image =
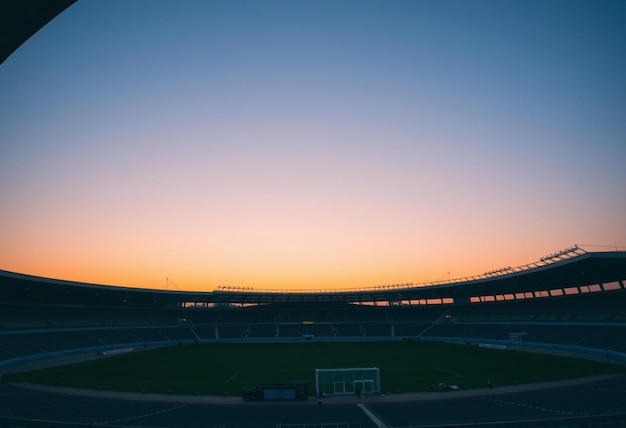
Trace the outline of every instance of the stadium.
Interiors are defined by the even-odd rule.
[[[525,351],[573,356],[620,365],[626,361],[626,251],[590,252],[575,246],[523,266],[498,269],[472,277],[430,284],[399,284],[360,290],[323,292],[269,292],[223,287],[210,292],[139,289],[72,282],[1,271],[0,366],[4,374],[124,352],[172,346],[184,348],[192,344],[273,343],[361,343],[384,347],[386,343],[449,342],[493,348],[506,352]],[[324,399],[309,398],[306,402],[246,403],[239,397],[188,397],[189,401],[168,394],[155,401],[148,393],[104,396],[79,390],[80,398],[73,392],[30,388],[3,381],[0,418],[5,426],[100,426],[123,427],[225,426],[240,427],[269,426],[362,426],[465,426],[511,424],[529,426],[621,426],[626,421],[623,374],[618,373],[567,384],[544,384],[520,391],[513,386],[453,392],[402,393],[380,390],[358,400],[350,388],[332,391]]]
[[[36,175],[36,167],[19,171],[33,176],[21,181],[10,176],[22,166],[20,160],[31,158],[11,155],[12,151],[3,152],[3,178],[5,206],[17,209],[2,212],[9,213],[6,224],[3,222],[4,264],[0,270],[0,428],[30,427],[166,427],[258,428],[489,427],[626,427],[626,252],[624,248],[576,245],[542,257],[522,266],[499,267],[470,277],[450,278],[429,283],[402,283],[367,288],[332,289],[332,290],[259,290],[248,287],[220,286],[212,291],[183,291],[166,283],[165,289],[140,287],[140,284],[128,282],[137,287],[121,287],[102,280],[102,284],[64,280],[61,273],[58,277],[34,276],[35,270],[12,268],[9,253],[20,254],[24,263],[18,266],[37,266],[38,272],[48,272],[39,265],[43,260],[32,258],[35,246],[45,262],[81,266],[81,261],[64,254],[55,260],[47,256],[62,243],[68,247],[62,225],[67,221],[71,223],[67,233],[78,229],[73,222],[89,216],[59,210],[63,222],[36,221],[33,212],[42,216],[37,219],[54,215],[49,205],[93,208],[93,218],[99,212],[114,212],[116,206],[105,206],[83,198],[92,188],[76,197],[68,193],[62,200],[37,191],[40,188],[32,184],[49,180],[49,188],[69,189],[79,181],[89,182],[89,163],[45,155],[54,151],[63,154],[64,150],[41,150],[48,143],[48,133],[57,129],[58,122],[66,122],[84,108],[90,124],[99,117],[106,97],[96,98],[92,105],[82,104],[80,96],[72,101],[71,92],[60,91],[62,102],[50,101],[49,110],[38,110],[23,95],[28,92],[15,91],[7,103],[3,134],[9,140],[29,143],[24,152],[40,153],[30,142],[38,140],[44,169],[49,175]],[[446,113],[436,127],[455,130],[453,134],[439,134],[441,140],[424,138],[421,133],[396,136],[409,145],[397,154],[407,164],[396,162],[374,175],[373,170],[380,168],[378,158],[355,163],[352,153],[363,149],[347,150],[337,167],[353,166],[352,173],[367,179],[356,188],[346,186],[342,197],[328,199],[343,204],[347,213],[358,209],[346,202],[345,195],[376,185],[377,178],[388,184],[380,187],[381,193],[371,196],[366,207],[379,207],[391,202],[388,211],[423,212],[425,206],[438,217],[437,212],[455,212],[457,215],[439,223],[442,227],[437,242],[453,234],[447,226],[466,222],[459,205],[477,203],[492,211],[473,228],[474,241],[494,242],[479,233],[493,226],[493,220],[507,215],[499,212],[503,195],[516,195],[508,213],[514,217],[504,224],[528,223],[533,237],[544,232],[539,226],[550,225],[550,218],[568,218],[568,211],[581,211],[582,223],[572,222],[561,228],[569,241],[573,229],[590,228],[588,218],[597,224],[604,223],[612,240],[620,229],[620,175],[603,175],[604,182],[580,173],[581,167],[615,173],[612,162],[619,163],[622,138],[617,134],[598,137],[616,142],[607,150],[599,142],[590,146],[587,133],[579,137],[577,131],[570,131],[571,122],[594,123],[595,114],[556,117],[546,115],[547,110],[560,111],[569,103],[571,106],[588,105],[589,111],[600,112],[603,121],[621,99],[614,86],[595,85],[585,96],[579,81],[565,79],[568,97],[551,92],[561,77],[548,81],[550,97],[529,100],[521,115],[514,110],[505,111],[502,101],[493,104],[498,107],[491,111],[475,102],[489,99],[482,87],[494,93],[508,93],[510,99],[541,92],[547,60],[562,56],[554,54],[562,43],[552,45],[543,39],[524,54],[513,48],[525,46],[525,43],[509,45],[514,39],[504,37],[497,45],[494,58],[482,58],[490,67],[483,71],[487,83],[514,74],[514,79],[502,79],[514,87],[483,84],[477,71],[460,88],[475,88],[466,98],[473,102],[459,104],[460,119],[449,107],[463,99],[451,97],[459,68],[473,70],[466,54],[499,36],[475,39],[459,52],[462,67],[450,67],[450,75],[438,76],[455,62],[437,62],[445,57],[425,56],[436,63],[431,82],[418,87],[423,89],[407,96],[406,88],[389,86],[397,74],[382,70],[381,87],[387,90],[379,94],[369,92],[374,107],[392,93],[402,94],[413,102],[393,101],[396,110],[379,110],[386,118],[393,118],[393,111],[407,112],[422,106],[432,89],[433,100],[444,100],[442,111]],[[75,0],[33,0],[2,3],[0,7],[0,65],[37,31],[73,4]],[[611,82],[611,75],[619,83],[623,78],[613,56],[618,53],[620,38],[611,33],[608,39],[596,38],[601,49],[587,46],[593,52],[605,52],[615,76],[603,70],[595,55],[584,57],[597,59],[581,61],[577,56],[564,62],[568,76],[579,67],[582,81]],[[354,63],[366,66],[348,69],[333,91],[321,90],[328,97],[320,123],[332,123],[336,119],[332,104],[356,97],[341,95],[346,82],[353,84],[353,76],[371,68],[371,43],[361,30],[357,39],[368,55]],[[26,61],[8,73],[3,90],[13,86],[46,92],[55,73]],[[439,160],[445,160],[446,168],[426,169],[423,177],[409,175],[395,186],[428,182],[422,196],[437,193],[435,196],[423,200],[412,189],[397,194],[418,204],[398,204],[397,200],[384,197],[393,183],[384,181],[399,170],[419,171],[429,163],[440,165]],[[291,198],[277,199],[276,211],[268,210],[266,226],[280,226],[273,223],[275,217],[282,219],[281,207],[292,208],[293,198],[306,193],[298,184],[308,184],[308,191],[332,187],[324,186],[302,173],[303,180],[284,187],[284,181],[291,181],[287,174],[266,182],[267,187],[278,184]],[[521,132],[524,128],[543,129],[542,121],[523,121],[529,110],[542,112],[550,126],[548,137],[540,133],[516,137],[522,142],[519,152],[504,150],[506,157],[493,157],[494,147],[501,151],[501,141]],[[349,120],[327,134],[336,139],[335,132],[349,129],[350,139],[361,142],[367,135],[367,115],[356,115],[358,105],[346,105],[347,118],[359,119],[351,125]],[[307,117],[291,114],[293,94],[317,95],[309,91],[310,82],[294,83],[285,98],[289,103],[275,105],[281,135],[285,117]],[[140,228],[149,234],[142,238],[121,234],[124,243],[114,243],[134,256],[146,252],[136,247],[125,249],[127,242],[145,242],[164,229],[157,221],[152,227],[145,226],[143,216]],[[96,83],[87,88],[101,87],[103,73],[97,64],[105,64],[109,73],[124,62],[117,58],[130,39],[119,40],[118,50],[112,49],[115,65],[106,63],[106,55],[92,64]],[[336,77],[336,65],[354,49],[350,43],[346,52],[334,51],[337,39],[329,32],[326,48],[318,51],[341,53],[325,62],[329,76]],[[482,128],[499,128],[501,121],[509,114],[515,123],[514,131],[498,131],[493,147],[482,143]],[[241,64],[234,68],[251,72],[254,77],[257,67],[266,63],[261,39],[248,35],[242,40],[255,42],[255,52],[241,50],[255,58],[259,52],[259,62],[247,68]],[[123,22],[129,13],[129,4],[116,5],[114,13],[100,23],[111,37],[118,37],[116,25],[110,33],[107,23]],[[156,54],[149,62],[143,57],[144,49],[128,50],[133,55],[132,64],[157,62],[158,68],[177,63],[176,59]],[[62,82],[78,82],[87,73],[86,62],[77,54],[79,68],[64,69]],[[123,92],[118,86],[112,91],[124,101],[111,110],[119,110],[124,120],[122,105],[133,98],[125,93],[143,87],[138,82],[129,85],[124,71]],[[183,33],[193,34],[191,22],[184,18],[169,32],[159,27],[151,36],[175,36],[184,27]],[[389,23],[400,29],[400,38],[379,44],[379,52],[406,41],[402,25],[396,25],[406,13],[400,13]],[[150,5],[129,21],[134,37],[146,12],[166,13],[168,9]],[[108,238],[106,235],[90,235],[97,230],[122,230],[87,226],[86,238],[92,250]],[[517,236],[509,236],[505,227],[494,227],[492,237],[500,234],[502,245],[513,245],[525,232],[521,228]],[[309,169],[308,174],[336,186],[337,181],[327,181],[305,154],[297,154],[296,158],[306,160],[299,165]],[[174,122],[175,142],[166,141],[169,149],[179,148],[181,134],[194,121]],[[571,190],[563,189],[559,201],[549,186],[537,183],[571,180]],[[185,212],[204,212],[194,193],[186,203],[169,203],[177,209],[185,205]],[[376,81],[365,79],[353,88],[358,89],[356,98],[366,107],[368,98],[359,96]],[[99,183],[113,186],[112,200],[117,200],[119,189],[128,183],[120,182],[115,186],[114,174],[105,174],[105,181]],[[407,87],[413,87],[415,70],[428,61],[418,61],[404,71]],[[172,197],[193,181],[164,182]],[[390,128],[375,141],[379,155],[386,154]],[[51,244],[52,251],[22,237],[44,234]],[[446,183],[440,188],[435,185],[438,179],[445,181],[455,169],[462,169],[458,184]],[[407,224],[421,223],[423,233],[439,229],[425,220],[407,219]],[[317,76],[310,67],[317,63],[305,61],[299,63],[304,76]],[[160,94],[161,98],[179,94],[180,90],[170,93],[148,85],[150,95]],[[146,114],[150,121],[132,124],[143,132],[159,120]],[[519,57],[542,66],[524,73]],[[294,160],[271,164],[258,177],[273,177],[272,165],[281,167]],[[151,216],[160,210],[167,193],[154,192],[159,210],[146,211]],[[304,196],[301,212],[323,201]],[[606,89],[614,106],[594,103]],[[349,10],[346,21],[336,20],[341,34],[354,19]],[[193,176],[200,190],[207,182],[212,183],[210,175]],[[94,128],[87,126],[90,144],[84,146],[102,147],[94,136]],[[177,54],[185,49],[178,49],[177,43],[166,39],[166,51]],[[441,141],[453,140],[457,152],[441,150]],[[186,168],[195,173],[194,163],[173,165],[169,157],[164,166]],[[43,76],[43,86],[37,86],[30,73],[35,68]],[[583,193],[597,193],[610,198],[583,201]],[[544,207],[526,212],[541,196],[549,201]],[[263,123],[262,109],[252,110],[252,123]],[[281,269],[290,267],[283,258],[267,254]],[[558,19],[547,19],[551,33],[558,34]],[[588,37],[579,25],[563,32]],[[413,152],[415,139],[423,139],[419,158]],[[389,70],[405,70],[405,55]],[[333,212],[320,211],[321,219],[336,221]],[[24,130],[41,129],[44,134],[30,138]],[[499,60],[512,53],[516,60],[505,66]],[[63,169],[79,166],[85,169],[75,176]],[[62,171],[68,182],[57,183],[54,172]],[[301,47],[296,45],[286,64],[290,68],[294,52],[301,56]],[[200,95],[205,94],[190,82],[176,88],[191,88]],[[78,254],[86,253],[85,241],[74,245]],[[128,191],[130,205],[135,206],[138,192]],[[543,58],[535,55],[545,44],[550,54]],[[574,135],[585,143],[568,149]],[[264,163],[256,160],[253,149],[249,159],[251,167]],[[292,232],[298,238],[303,224],[294,223]],[[316,30],[310,40],[318,43],[324,34]],[[406,115],[407,123],[419,130],[413,115]],[[225,66],[222,82],[229,82],[231,71]],[[422,127],[432,122],[430,114],[420,118]],[[29,114],[20,117],[9,110],[16,107]],[[202,217],[199,226],[220,224]],[[406,236],[422,236],[399,229],[403,243]],[[118,143],[125,158],[129,141]],[[187,255],[195,253],[186,243],[171,244],[186,248]],[[87,41],[83,52],[98,55]],[[536,80],[525,82],[523,75],[536,73]],[[175,24],[175,15],[156,22]],[[128,105],[138,111],[148,111],[149,106]],[[476,176],[484,180],[469,180],[475,173],[474,166],[483,173]],[[247,106],[253,97],[246,93],[241,105]],[[129,176],[135,176],[131,157],[128,162]],[[139,159],[143,162],[145,152],[152,152],[152,145],[147,145]],[[621,14],[617,9],[609,13],[617,22]],[[202,129],[207,133],[211,127],[201,118]],[[126,234],[137,228],[129,219]],[[458,46],[442,44],[441,53]],[[111,129],[118,130],[122,124],[113,119]],[[149,175],[154,179],[160,176],[176,178],[176,174]],[[73,111],[50,118],[50,112]],[[544,222],[536,220],[547,212],[557,217],[547,216]],[[213,260],[210,254],[203,254],[202,263]],[[595,64],[592,75],[583,63]],[[44,117],[52,123],[52,128],[42,126]],[[225,49],[227,61],[236,49]],[[63,104],[72,104],[76,110],[63,110]],[[28,198],[38,203],[31,206],[22,204]],[[156,181],[147,181],[150,189],[158,188]],[[354,229],[355,235],[375,228]],[[247,197],[241,211],[250,211]],[[92,161],[107,159],[107,156],[94,155]],[[291,245],[285,245],[283,256],[292,251]],[[211,164],[201,164],[201,170],[211,170]],[[376,23],[381,15],[379,11],[372,12]],[[467,112],[476,109],[476,114],[467,120]],[[594,158],[583,156],[592,147]],[[243,80],[233,79],[238,91]],[[245,117],[236,117],[237,123],[247,123]],[[53,56],[44,45],[42,55]],[[451,197],[446,190],[461,189]],[[420,28],[411,21],[406,29]],[[543,166],[539,166],[537,156],[527,154],[537,152]],[[176,74],[179,83],[187,73]],[[425,102],[428,106],[437,108],[437,102]],[[568,131],[558,130],[560,120]],[[264,88],[264,84],[250,85],[254,89]],[[559,146],[559,136],[569,143]],[[553,4],[559,18],[563,11]],[[430,88],[434,82],[440,82],[437,90]],[[339,182],[350,175],[338,174]],[[188,115],[192,108],[179,108]],[[211,61],[220,50],[211,51]],[[279,89],[284,79],[275,79]],[[465,41],[469,34],[461,33],[460,38]],[[65,56],[63,48],[53,51]],[[354,221],[349,215],[344,226]],[[87,10],[96,3],[84,3]],[[413,54],[416,46],[406,45]],[[321,133],[316,141],[326,141]],[[199,162],[209,158],[197,155]],[[376,34],[386,36],[389,29]],[[233,112],[238,112],[237,104],[232,105]],[[102,169],[110,173],[109,163]],[[273,36],[273,31],[267,31],[264,36]],[[460,128],[451,124],[472,125]],[[509,31],[493,33],[506,36]],[[270,91],[272,101],[278,94]],[[237,225],[246,223],[245,215]],[[527,181],[534,175],[539,181]],[[612,212],[613,226],[607,214]],[[239,174],[239,164],[232,170]],[[272,206],[264,199],[262,206]],[[59,65],[68,59],[58,58]],[[35,104],[43,102],[37,95]],[[79,117],[74,124],[83,125]],[[245,233],[241,242],[248,243]],[[290,37],[279,37],[281,43]],[[580,98],[569,98],[575,92]],[[61,132],[64,141],[69,134]],[[53,229],[58,235],[47,235]],[[546,141],[555,141],[547,148]],[[127,211],[126,204],[118,211]],[[386,218],[387,225],[395,220]],[[437,48],[425,52],[437,53]],[[135,189],[146,190],[138,184]],[[28,243],[19,248],[15,244]]]

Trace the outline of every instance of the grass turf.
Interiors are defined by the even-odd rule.
[[[485,387],[487,379],[493,379],[496,385],[520,384],[601,374],[624,372],[623,366],[558,356],[439,343],[399,341],[391,342],[230,343],[182,345],[142,351],[24,373],[6,375],[4,380],[50,384],[96,389],[162,393],[216,395],[239,395],[245,390],[257,384],[302,380],[310,382],[310,393],[314,394],[315,368],[332,368],[376,367],[380,368],[381,392],[415,392],[435,390],[440,382],[458,385],[462,388]]]

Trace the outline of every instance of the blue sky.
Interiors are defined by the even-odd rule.
[[[0,192],[5,202],[0,210],[0,268],[32,274],[111,284],[159,287],[167,276],[188,289],[209,289],[226,284],[271,288],[345,288],[435,280],[451,271],[453,276],[471,275],[506,265],[522,264],[574,244],[626,246],[626,25],[625,1],[91,1],[78,1],[35,35],[0,65]]]

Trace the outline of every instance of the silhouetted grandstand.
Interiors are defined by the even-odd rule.
[[[5,371],[30,362],[75,355],[100,353],[125,347],[148,347],[173,344],[203,342],[268,341],[428,340],[497,345],[504,347],[574,354],[618,362],[626,362],[626,252],[587,252],[575,247],[563,253],[528,265],[491,272],[469,278],[425,285],[407,284],[346,291],[318,292],[256,291],[225,286],[210,292],[192,292],[140,289],[79,283],[0,271],[0,369]]]
[[[139,289],[88,284],[43,278],[2,271],[0,294],[0,358],[7,361],[19,356],[77,350],[190,341],[248,340],[337,340],[366,338],[488,341],[511,345],[556,345],[624,352],[626,345],[626,252],[603,252],[589,253],[575,247],[559,256],[517,268],[489,272],[479,276],[424,286],[403,285],[334,292],[266,292],[223,287],[211,292],[189,292]]]

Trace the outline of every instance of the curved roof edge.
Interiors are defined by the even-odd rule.
[[[10,1],[0,2],[0,65],[16,50],[33,35],[53,19],[78,0],[22,0],[20,1]]]
[[[326,302],[349,303],[376,302],[399,302],[411,300],[452,298],[456,301],[468,301],[473,296],[539,291],[559,288],[576,287],[626,280],[626,251],[600,252],[579,251],[569,256],[565,254],[552,255],[550,260],[543,260],[516,268],[506,268],[459,280],[421,285],[378,287],[367,289],[319,291],[260,291],[225,289],[203,292],[181,291],[135,288],[94,284],[47,278],[0,270],[0,301],[45,304],[139,306],[157,307],[183,302],[250,305],[290,302]]]

